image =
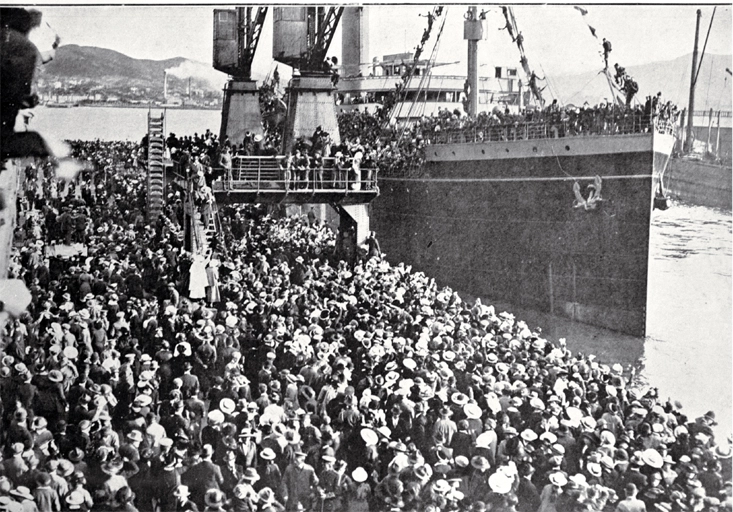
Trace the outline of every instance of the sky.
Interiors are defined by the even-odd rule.
[[[516,5],[514,10],[529,61],[536,68],[549,75],[573,74],[600,68],[600,41],[591,36],[586,23],[592,24],[600,38],[605,37],[613,43],[612,60],[626,66],[673,59],[691,52],[694,40],[696,8],[702,9],[701,48],[713,10],[713,5],[605,5],[579,4],[589,12],[584,18],[572,5],[528,5]],[[109,48],[133,57],[160,60],[180,56],[210,64],[212,59],[213,8],[234,8],[234,6],[197,5],[193,6],[138,5],[134,6],[93,6],[37,7],[44,12],[44,20],[61,36],[61,44],[74,44]],[[427,20],[417,14],[429,12],[432,4],[408,5],[370,5],[369,57],[408,51],[416,47]],[[504,20],[499,6],[491,5],[478,8],[488,8],[486,38],[479,46],[481,65],[487,70],[500,65],[518,66],[519,55],[508,34],[501,30]],[[445,27],[437,56],[437,62],[465,61],[466,46],[462,38],[462,24],[466,6],[448,4]],[[731,4],[718,5],[707,48],[710,54],[731,54]],[[254,62],[254,77],[261,80],[274,66],[271,58],[272,38],[272,19],[270,11]],[[441,69],[441,74],[465,74],[463,63]],[[328,55],[340,56],[341,40],[338,30]],[[431,37],[425,52],[431,52],[435,39]]]

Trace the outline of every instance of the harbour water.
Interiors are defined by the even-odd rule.
[[[540,326],[548,339],[566,338],[571,350],[596,355],[599,360],[610,363],[619,362],[628,368],[634,368],[639,379],[658,388],[660,395],[681,402],[690,419],[715,410],[718,420],[717,435],[728,436],[733,430],[732,330],[733,306],[731,290],[733,255],[731,239],[733,230],[732,213],[708,208],[677,204],[666,211],[653,211],[651,229],[647,321],[647,338],[640,339],[537,312],[511,308],[517,318],[526,320],[532,328]],[[140,140],[146,132],[147,109],[131,109],[102,107],[52,108],[38,107],[29,125],[32,130],[66,139]],[[166,115],[167,131],[183,136],[210,130],[218,134],[220,113],[216,111],[168,110]]]

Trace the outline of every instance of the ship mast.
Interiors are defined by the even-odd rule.
[[[476,116],[478,109],[479,82],[478,77],[478,42],[482,37],[482,26],[478,18],[476,6],[470,6],[465,17],[464,28],[464,39],[468,41],[467,60],[467,80],[466,85],[467,105],[468,107],[467,112],[469,116]]]
[[[692,63],[690,89],[688,113],[688,123],[686,133],[684,151],[687,153],[692,150],[692,136],[693,126],[694,108],[695,94],[696,76],[698,56],[698,44],[701,14],[702,14],[700,8],[697,11],[694,47],[692,58]]]

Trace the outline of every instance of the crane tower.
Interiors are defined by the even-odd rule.
[[[273,59],[296,69],[288,89],[288,115],[283,137],[283,151],[288,152],[299,137],[310,137],[318,126],[329,133],[334,143],[339,144],[340,140],[334,98],[335,87],[332,81],[332,70],[326,66],[326,53],[330,45],[344,9],[343,7],[334,7],[297,6],[295,7],[274,7],[273,42]]]
[[[246,133],[262,134],[262,127],[258,93],[256,83],[251,77],[252,64],[267,12],[267,7],[249,7],[238,7],[234,9],[214,9],[214,35],[213,68],[231,75],[224,90],[224,100],[220,133],[221,141],[227,136],[233,143],[238,144],[243,140]]]

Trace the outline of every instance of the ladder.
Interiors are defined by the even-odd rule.
[[[148,112],[148,141],[147,190],[147,213],[148,221],[152,223],[156,222],[163,209],[165,201],[164,193],[165,181],[165,168],[164,163],[165,141],[165,116],[162,112],[159,117],[154,117],[151,112]]]

